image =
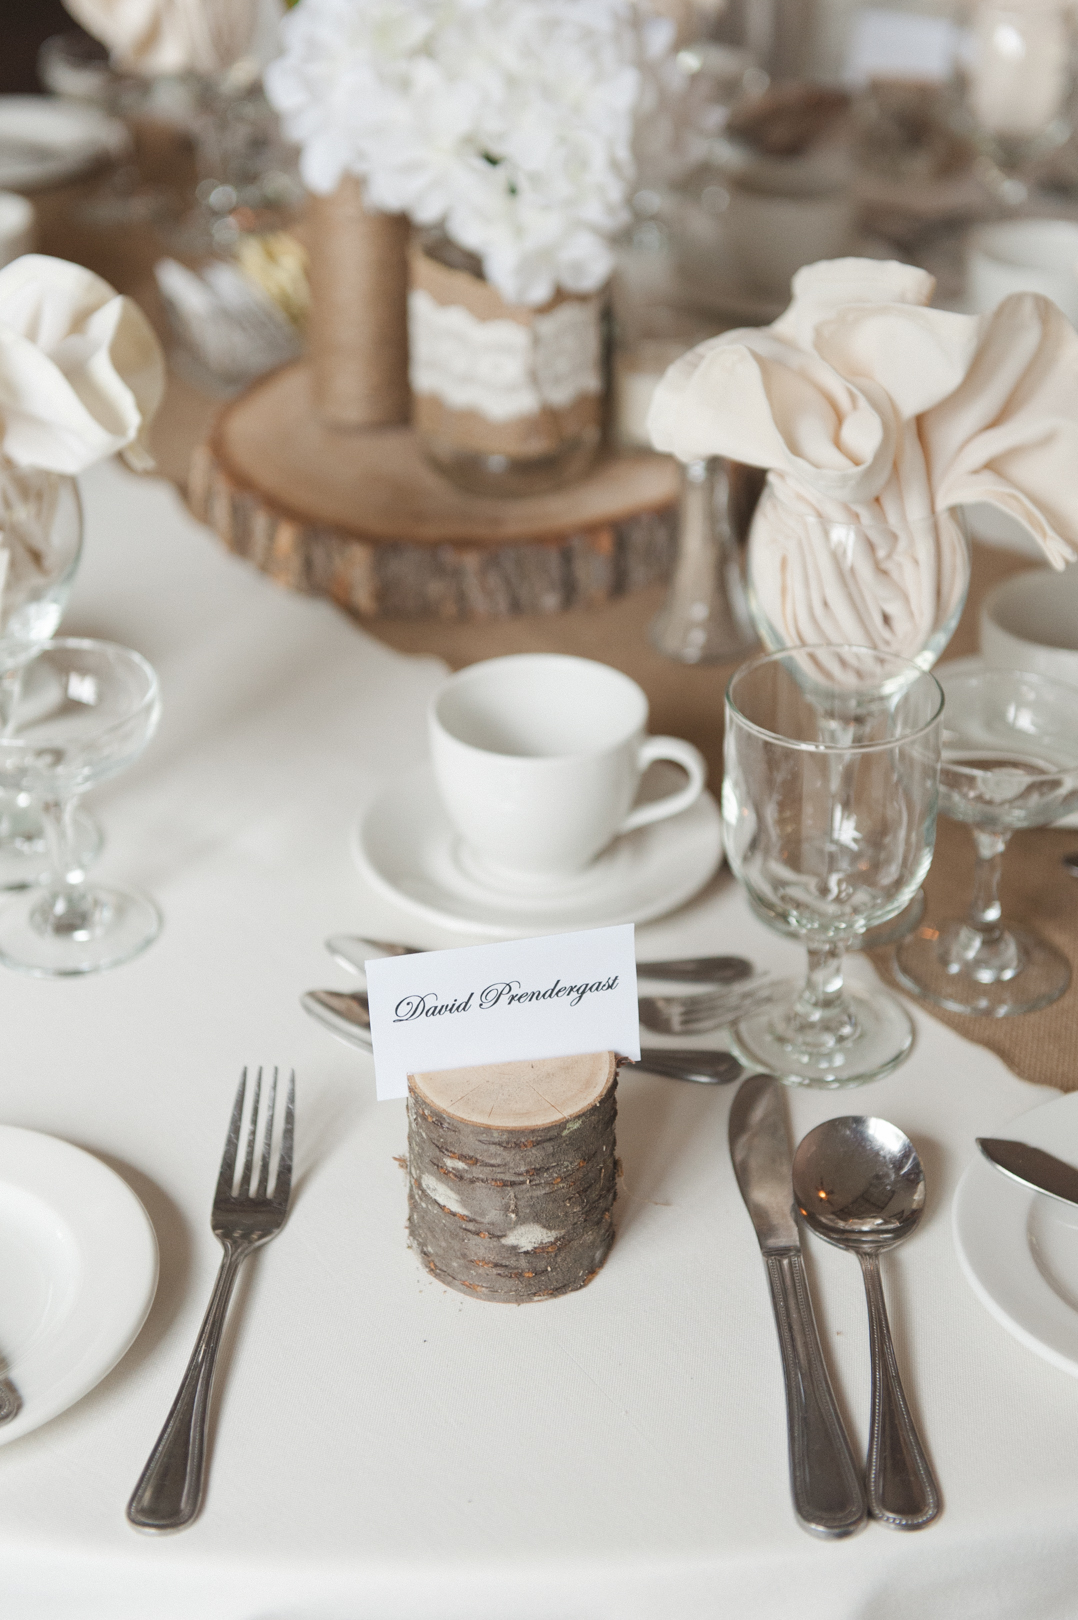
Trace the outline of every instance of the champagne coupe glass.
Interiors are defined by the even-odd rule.
[[[971,825],[977,853],[974,893],[967,917],[920,928],[901,943],[896,952],[896,974],[908,990],[951,1011],[999,1017],[1030,1011],[1055,1001],[1067,988],[1071,973],[1067,959],[1036,935],[1002,923],[999,886],[1004,848],[1014,830],[1048,824],[1078,809],[1078,696],[1072,688],[1037,675],[1001,669],[983,669],[974,674],[940,675],[946,699],[940,780],[940,810]]]
[[[866,648],[826,647],[766,655],[741,667],[727,688],[725,759],[722,807],[726,858],[759,914],[780,931],[802,938],[810,955],[807,981],[782,984],[768,1006],[741,1019],[733,1028],[734,1045],[741,1060],[791,1083],[835,1087],[857,1084],[887,1073],[904,1059],[912,1043],[912,1024],[901,1003],[884,991],[843,986],[842,957],[868,930],[894,918],[907,906],[930,865],[934,844],[943,697],[936,679],[907,660]]]
[[[54,636],[74,581],[82,546],[82,511],[75,479],[40,469],[19,467],[0,456],[0,731],[8,725],[19,696],[23,667],[39,645]],[[0,790],[0,890],[37,882],[48,867],[48,850],[40,812],[27,793],[13,794]],[[77,816],[76,832],[81,860],[87,865],[100,849],[100,833],[86,815]]]
[[[0,784],[10,792],[30,794],[42,807],[54,867],[48,884],[25,891],[0,911],[0,963],[42,976],[81,974],[116,965],[141,951],[158,933],[161,919],[154,903],[143,896],[88,885],[78,857],[74,832],[75,805],[82,792],[127,768],[141,753],[156,729],[160,711],[157,677],[139,654],[108,642],[63,638],[43,644],[23,665],[20,692],[8,725],[0,740]]]

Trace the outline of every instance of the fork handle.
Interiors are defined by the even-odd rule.
[[[209,1402],[216,1360],[231,1293],[241,1264],[254,1246],[223,1239],[224,1255],[190,1361],[166,1420],[125,1511],[130,1522],[138,1528],[158,1532],[179,1529],[194,1520],[201,1506]]]

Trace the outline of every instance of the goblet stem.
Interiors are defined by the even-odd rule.
[[[35,923],[51,935],[88,939],[99,930],[104,920],[99,902],[85,886],[85,873],[78,859],[75,819],[77,795],[62,799],[45,799],[42,804],[42,813],[52,866],[52,877],[41,901],[34,911]]]
[[[789,1015],[789,1035],[808,1050],[829,1050],[844,1041],[851,1039],[857,1028],[845,991],[843,976],[843,948],[834,942],[808,946],[809,969],[805,984]]]
[[[1003,855],[1010,836],[1009,832],[974,828],[973,832],[977,854],[972,901],[965,922],[946,926],[940,934],[938,956],[949,972],[965,972],[982,985],[1011,980],[1024,964],[1024,954],[1014,935],[1002,925],[999,892]]]

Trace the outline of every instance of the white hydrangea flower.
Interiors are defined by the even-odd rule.
[[[310,189],[325,195],[348,173],[364,177],[371,206],[408,215],[419,225],[442,224],[453,241],[480,256],[487,279],[511,302],[541,305],[559,288],[583,294],[601,286],[612,270],[611,238],[629,222],[627,200],[635,180],[634,125],[649,76],[668,65],[672,31],[638,15],[634,0],[304,0],[283,22],[285,52],[266,72],[267,89],[289,135],[302,146],[302,176]]]

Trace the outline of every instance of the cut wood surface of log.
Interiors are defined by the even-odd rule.
[[[188,497],[193,510],[234,550],[290,588],[330,597],[358,617],[471,619],[592,606],[667,577],[674,553],[678,475],[672,459],[647,452],[607,453],[581,481],[556,492],[515,498],[470,494],[453,486],[426,461],[410,427],[348,433],[326,427],[315,409],[310,364],[301,362],[265,377],[222,409],[207,441],[192,458]]]
[[[438,1280],[475,1298],[517,1303],[552,1298],[585,1286],[602,1266],[613,1240],[612,1210],[615,1194],[616,1054],[605,1053],[479,1066],[409,1075],[409,1229],[411,1241],[427,1270]]]

